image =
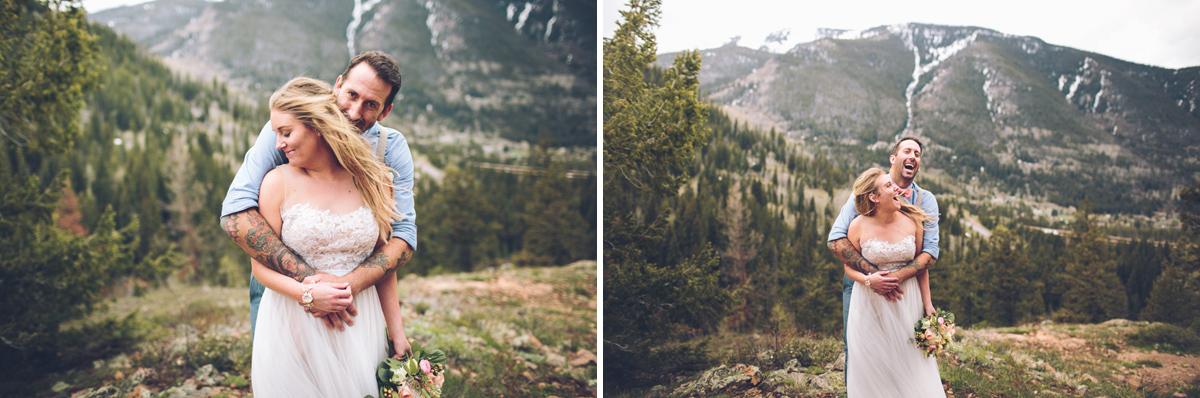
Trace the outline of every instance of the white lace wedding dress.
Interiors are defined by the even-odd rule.
[[[379,395],[375,378],[377,365],[386,357],[385,321],[376,288],[372,286],[354,294],[354,303],[358,311],[354,325],[343,331],[327,328],[322,321],[306,313],[296,301],[269,289],[262,296],[253,345],[251,380],[254,397],[358,397]],[[282,241],[312,266],[321,271],[339,276],[349,273],[372,252],[379,232],[371,211],[365,206],[351,213],[338,215],[303,204],[296,204],[282,211]]]
[[[848,362],[847,377],[847,398],[864,397],[912,397],[916,398],[945,397],[935,357],[926,358],[913,341],[914,325],[924,314],[922,299],[917,279],[913,277],[902,283],[901,288],[904,292],[900,301],[891,302],[861,283],[856,283],[852,293],[847,325]],[[898,242],[887,242],[871,239],[861,245],[863,257],[885,271],[897,270],[913,259],[915,254],[915,236],[910,235]]]

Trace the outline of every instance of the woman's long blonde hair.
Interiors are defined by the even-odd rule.
[[[327,83],[311,78],[299,77],[291,80],[273,94],[269,101],[270,108],[291,115],[311,130],[321,134],[332,149],[338,164],[350,173],[361,198],[372,211],[380,231],[380,238],[386,241],[392,232],[391,221],[403,218],[395,209],[395,201],[390,196],[393,188],[391,171],[387,167],[375,159],[373,150],[357,129],[353,126],[337,106],[335,94]]]
[[[869,195],[877,193],[878,187],[876,183],[879,176],[886,173],[878,168],[870,168],[861,174],[856,180],[853,185],[855,208],[860,215],[869,216],[874,215],[877,207],[876,203],[871,201]],[[930,229],[924,227],[924,223],[935,218],[928,215],[919,207],[900,200],[900,212],[909,217],[925,230]]]

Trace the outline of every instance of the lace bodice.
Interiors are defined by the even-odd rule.
[[[282,225],[281,238],[285,245],[318,270],[340,276],[345,274],[357,267],[372,251],[379,234],[379,228],[370,209],[365,206],[346,214],[331,214],[329,210],[317,209],[306,203],[294,205],[281,211]]]
[[[905,265],[915,257],[915,235],[909,235],[897,242],[887,242],[872,238],[862,243],[862,254],[864,258],[879,267],[880,271],[893,271],[898,269]]]

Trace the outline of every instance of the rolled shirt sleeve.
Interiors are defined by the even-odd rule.
[[[246,152],[243,163],[237,172],[223,201],[221,215],[222,217],[258,207],[259,190],[264,177],[271,170],[284,163],[286,159],[281,151],[276,149],[276,136],[268,120],[262,129],[253,146]]]
[[[847,237],[848,228],[853,219],[859,215],[855,208],[852,195],[847,201],[847,203],[842,207],[841,211],[833,224],[827,240],[830,242]]]
[[[414,251],[418,246],[414,195],[414,165],[412,156],[405,137],[396,130],[389,128],[380,128],[380,134],[388,134],[387,146],[385,154],[386,163],[394,170],[393,177],[394,194],[397,212],[402,215],[402,220],[393,220],[392,225],[393,230],[392,236],[405,240]]]
[[[923,240],[922,247],[923,251],[932,255],[935,259],[939,258],[940,227],[937,219],[932,219],[924,223],[925,231],[923,235]],[[939,207],[934,194],[927,190],[923,190],[921,208],[931,218],[939,216]]]

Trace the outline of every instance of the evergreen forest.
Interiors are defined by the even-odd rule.
[[[868,167],[887,168],[890,148],[821,148],[753,127],[704,102],[698,89],[699,54],[685,50],[666,69],[651,65],[655,58],[653,27],[657,24],[659,0],[632,0],[615,34],[604,39],[604,336],[606,392],[634,392],[715,366],[717,354],[734,335],[779,336],[781,330],[842,338],[841,282],[844,268],[827,246],[827,235],[854,178]],[[1031,322],[1098,323],[1117,318],[1163,322],[1200,334],[1200,308],[1196,288],[1200,278],[1200,183],[1180,188],[1174,202],[1183,228],[1171,231],[1149,229],[1109,231],[1088,199],[1076,198],[1077,209],[1066,222],[1035,215],[1029,209],[954,193],[947,183],[917,176],[916,183],[938,195],[941,256],[929,273],[934,306],[954,312],[961,327],[1013,326]],[[874,164],[857,164],[859,158],[878,159]]]
[[[100,319],[88,316],[119,297],[137,296],[174,286],[245,287],[249,278],[249,259],[223,232],[218,223],[221,203],[243,156],[269,117],[266,107],[216,80],[202,81],[172,71],[144,49],[105,26],[88,22],[78,2],[55,0],[0,1],[0,181],[0,281],[3,306],[0,317],[0,391],[23,386],[47,373],[76,368],[125,349],[146,337],[138,333],[138,314]],[[565,156],[567,149],[537,145],[520,156],[487,155],[478,144],[463,142],[452,145],[411,144],[415,157],[432,162],[435,172],[419,173],[414,187],[421,247],[400,274],[435,275],[517,266],[558,266],[596,257],[596,176],[594,160]],[[521,173],[482,165],[514,165]],[[383,123],[404,132],[404,126]]]

